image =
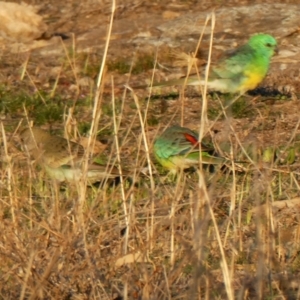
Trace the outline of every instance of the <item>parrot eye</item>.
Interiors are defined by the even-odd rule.
[[[265,45],[270,48],[272,47],[272,44],[268,43]]]

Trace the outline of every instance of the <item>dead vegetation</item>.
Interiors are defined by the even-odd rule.
[[[0,269],[0,296],[5,299],[299,299],[299,175],[299,103],[291,98],[246,96],[237,100],[229,118],[222,106],[224,99],[222,95],[202,95],[200,90],[188,89],[172,98],[165,97],[166,90],[158,96],[148,98],[148,91],[135,91],[130,88],[117,87],[111,74],[121,72],[128,62],[109,66],[116,68],[121,65],[122,69],[106,71],[108,47],[100,63],[88,56],[76,56],[76,48],[65,52],[61,69],[41,79],[27,57],[16,58],[15,65],[25,61],[16,77],[1,88],[1,155],[0,204],[1,208]],[[59,186],[31,161],[19,147],[18,136],[20,120],[22,126],[33,120],[38,125],[63,135],[65,130],[76,139],[87,134],[84,145],[92,153],[93,140],[101,140],[107,145],[98,159],[131,171],[131,180],[122,180],[119,184],[102,187],[87,187],[85,178],[76,184],[67,183]],[[228,156],[247,161],[246,167],[241,171],[234,165],[229,169],[201,169],[197,172],[181,174],[174,180],[164,178],[165,173],[155,162],[151,152],[154,138],[166,125],[178,123],[199,131],[200,124],[202,136],[211,140],[220,151]],[[90,76],[99,66],[97,83],[81,84],[80,78]]]

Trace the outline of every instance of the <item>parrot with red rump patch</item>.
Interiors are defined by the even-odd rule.
[[[168,128],[159,136],[155,139],[154,146],[154,154],[158,162],[172,173],[175,174],[180,170],[182,170],[199,165],[199,161],[203,164],[221,164],[227,161],[225,158],[213,155],[214,149],[206,146],[202,142],[200,148],[198,136],[195,132],[187,128],[176,125]]]

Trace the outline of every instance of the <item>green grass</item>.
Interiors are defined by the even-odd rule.
[[[109,71],[115,71],[119,73],[120,74],[124,74],[129,73],[130,69],[132,74],[136,75],[146,71],[154,68],[154,54],[149,54],[141,53],[136,57],[131,70],[132,61],[126,57],[127,58],[117,58],[113,60],[111,60],[107,62],[107,66]]]
[[[74,106],[74,100],[70,99],[66,99],[58,95],[51,97],[50,93],[40,91],[35,93],[30,92],[23,89],[10,89],[3,86],[0,89],[0,95],[1,99],[0,106],[0,110],[3,114],[8,115],[17,115],[22,116],[27,112],[29,119],[35,120],[35,124],[39,125],[61,121],[66,111]],[[75,115],[79,110],[80,112],[82,106],[89,106],[89,101],[87,97],[87,100],[78,101],[74,111]]]

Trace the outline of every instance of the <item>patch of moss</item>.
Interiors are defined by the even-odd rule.
[[[131,59],[127,58],[118,58],[112,61],[107,61],[108,72],[109,71],[116,71],[120,74],[125,74],[130,72],[130,69],[132,74],[139,74],[150,69],[153,69],[154,65],[154,59],[152,54],[148,54],[145,53],[141,54],[136,58],[135,62],[132,67],[132,71],[131,68],[132,63]]]
[[[207,114],[208,118],[212,120],[215,120],[219,115],[221,111],[218,109],[212,107],[208,107]]]
[[[111,128],[103,128],[99,130],[97,134],[97,136],[99,139],[109,137],[107,136],[112,136],[113,134],[113,129]]]
[[[99,155],[93,159],[93,163],[94,162],[101,165],[105,165],[107,162],[107,155],[103,154],[101,154]]]
[[[248,117],[253,115],[253,111],[251,109],[251,104],[249,100],[244,97],[241,97],[231,105],[231,109],[233,117],[236,118]]]
[[[139,74],[145,71],[153,69],[154,65],[154,59],[152,54],[148,54],[144,53],[140,55],[139,56],[134,65],[132,71],[133,74]]]
[[[91,126],[91,123],[89,122],[83,122],[79,124],[78,127],[79,132],[81,135],[85,135],[88,134]]]
[[[48,105],[40,105],[35,107],[30,113],[32,119],[34,119],[36,124],[43,124],[47,122],[53,122],[57,121],[62,120],[63,114],[63,109],[55,104],[56,103],[48,103]]]
[[[112,107],[110,104],[103,103],[102,106],[102,114],[107,116],[111,117],[113,116],[113,112]]]
[[[66,108],[74,106],[74,101],[71,99],[65,99],[60,96],[51,97],[51,94],[46,92],[41,91],[37,93],[30,94],[30,93],[21,89],[9,89],[4,87],[0,87],[0,111],[4,114],[14,116],[23,115],[24,117],[25,111],[29,118],[34,120],[36,125],[40,125],[57,121],[61,121],[66,110]],[[75,109],[74,114],[78,113],[80,106],[86,105],[87,101],[79,101]]]
[[[106,116],[112,117],[113,115],[113,108],[111,102],[107,103],[102,103],[101,110],[102,110],[102,114]],[[117,99],[116,98],[115,105],[115,114],[117,115],[121,113],[122,105],[122,101],[120,101]]]

